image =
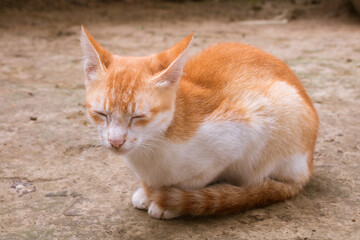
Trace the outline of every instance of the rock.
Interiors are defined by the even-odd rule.
[[[36,191],[36,187],[31,182],[20,180],[13,180],[13,183],[10,188],[14,188],[20,197],[26,194],[28,194]]]

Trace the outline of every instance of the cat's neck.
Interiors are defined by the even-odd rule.
[[[165,133],[165,137],[170,141],[179,142],[189,141],[194,135],[206,118],[208,116],[218,107],[222,100],[220,94],[210,94],[209,89],[196,82],[186,74],[185,74],[180,81],[179,87],[175,103],[175,110],[172,121]]]

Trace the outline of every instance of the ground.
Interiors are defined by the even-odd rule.
[[[241,2],[219,3],[164,3],[146,6],[128,3],[119,3],[89,8],[77,7],[71,9],[28,12],[24,10],[8,10],[0,13],[0,214],[0,239],[222,239],[360,239],[360,41],[360,21],[355,18],[304,17],[288,22],[289,13],[270,6],[249,6],[243,7]],[[106,48],[119,55],[146,55],[164,50],[194,31],[194,54],[214,43],[226,41],[235,41],[255,45],[285,61],[303,82],[319,113],[321,125],[315,153],[315,168],[313,177],[302,193],[293,199],[262,208],[222,217],[194,218],[183,218],[167,221],[152,219],[146,212],[134,209],[131,203],[131,196],[140,184],[121,159],[99,145],[95,131],[87,120],[84,104],[84,80],[79,42],[80,24],[84,24],[88,29]],[[243,21],[263,17],[266,21]],[[262,11],[267,13],[257,16],[257,11]]]

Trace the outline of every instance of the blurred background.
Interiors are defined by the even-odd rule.
[[[360,38],[359,0],[252,0],[156,1],[134,0],[119,1],[81,0],[1,0],[0,8],[0,239],[298,239],[359,239],[360,229]],[[131,196],[140,184],[121,159],[102,147],[97,139],[97,134],[87,119],[84,103],[84,79],[81,50],[79,40],[81,23],[103,46],[115,54],[130,56],[141,56],[159,52],[168,48],[190,33],[195,32],[193,55],[215,43],[230,41],[246,43],[261,48],[286,62],[304,84],[318,111],[321,123],[315,155],[314,176],[303,192],[295,198],[282,203],[229,216],[193,219],[189,218],[161,221],[153,219],[144,212],[132,208]]]
[[[178,4],[179,10],[185,7],[193,14],[200,14],[202,17],[205,13],[200,11],[199,6],[204,7],[209,10],[206,15],[213,15],[210,17],[220,17],[225,11],[230,9],[228,5],[241,7],[243,11],[239,12],[237,8],[233,9],[232,11],[228,12],[229,16],[221,16],[227,18],[231,21],[250,18],[270,18],[276,16],[276,14],[287,12],[286,17],[290,19],[294,19],[304,15],[309,16],[335,16],[348,15],[355,11],[359,12],[360,5],[358,0],[277,0],[273,1],[265,0],[178,0],[56,0],[52,1],[46,0],[2,0],[0,3],[0,9],[3,11],[18,10],[33,11],[40,10],[44,11],[57,9],[58,10],[73,10],[77,8],[101,8],[109,5],[114,8],[124,6],[124,4],[132,5],[133,8],[141,6],[146,7],[152,6],[158,9],[166,9],[168,4]],[[150,11],[145,15],[152,15]]]
[[[62,9],[70,9],[76,7],[96,7],[106,5],[106,4],[123,2],[131,4],[142,4],[160,2],[165,2],[183,4],[191,2],[201,2],[226,4],[230,0],[162,0],[164,1],[156,0],[106,0],[56,0],[52,1],[46,0],[3,0],[0,4],[1,7],[5,9],[23,9],[32,10],[39,9],[37,10]],[[254,10],[255,12],[259,12],[268,5],[281,3],[287,5],[282,5],[291,8],[307,8],[305,9],[313,8],[316,4],[318,9],[322,9],[322,12],[326,11],[327,12],[338,14],[341,8],[350,8],[351,3],[355,9],[358,9],[359,4],[357,0],[283,0],[279,1],[259,0],[236,0],[232,2],[237,2],[244,6],[251,6],[250,10]]]

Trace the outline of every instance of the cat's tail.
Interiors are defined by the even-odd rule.
[[[148,197],[162,208],[171,210],[181,215],[203,216],[210,215],[219,215],[228,214],[257,207],[261,207],[290,198],[296,195],[302,190],[304,183],[290,182],[283,182],[269,179],[258,185],[245,187],[241,187],[228,184],[219,184],[213,185],[203,188],[191,190],[184,190],[172,187],[153,189],[147,186],[143,186]]]

